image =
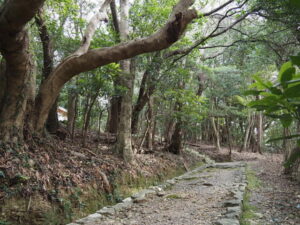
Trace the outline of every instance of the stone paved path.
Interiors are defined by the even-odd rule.
[[[245,175],[245,166],[243,163],[236,162],[232,163],[221,163],[200,167],[181,176],[168,181],[164,184],[144,190],[126,199],[121,203],[109,208],[104,207],[96,213],[68,225],[76,225],[80,224],[87,225],[168,225],[210,225],[208,224],[232,225],[239,224],[238,219],[241,212],[241,204],[246,184]]]

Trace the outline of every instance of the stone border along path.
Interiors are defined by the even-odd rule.
[[[209,164],[199,167],[180,176],[169,180],[162,184],[157,186],[152,186],[137,193],[128,198],[124,199],[122,202],[110,207],[105,207],[93,214],[67,225],[153,225],[164,225],[168,224],[177,225],[207,225],[211,224],[218,225],[239,225],[239,219],[242,212],[242,204],[244,192],[247,185],[245,167],[245,163],[239,162],[232,162],[228,163],[219,163]]]

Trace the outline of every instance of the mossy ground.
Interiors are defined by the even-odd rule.
[[[251,205],[250,200],[251,196],[251,192],[261,187],[262,183],[261,182],[257,177],[254,171],[247,167],[246,169],[246,173],[248,184],[244,195],[243,206],[243,212],[241,216],[240,223],[242,225],[251,225],[250,220],[253,220],[257,218],[257,215],[255,214],[257,210],[257,209],[255,206]]]

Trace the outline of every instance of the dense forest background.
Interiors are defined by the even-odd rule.
[[[232,0],[226,1],[160,0],[107,0],[103,1],[87,0],[26,0],[0,0],[0,155],[3,160],[14,155],[38,151],[46,145],[54,145],[66,140],[90,151],[93,143],[104,141],[110,144],[110,149],[129,165],[135,162],[137,154],[153,152],[156,148],[180,155],[187,144],[213,143],[217,150],[227,146],[230,150],[229,156],[233,150],[241,151],[285,153],[286,173],[299,173],[299,154],[300,86],[299,76],[300,56],[300,3],[296,0]],[[5,168],[0,168],[0,177],[5,175]]]

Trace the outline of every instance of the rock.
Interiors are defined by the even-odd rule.
[[[232,218],[239,219],[240,217],[240,213],[238,212],[232,212],[230,213],[226,213],[224,217],[227,218]]]
[[[162,197],[166,195],[167,194],[163,191],[159,191],[158,193],[157,191],[157,196]]]
[[[233,219],[225,218],[223,219],[221,219],[216,222],[215,221],[215,225],[240,225],[239,221],[237,219]]]
[[[234,206],[236,207],[228,207],[227,209],[227,213],[239,213],[240,215],[241,211],[241,208],[238,206]]]
[[[135,203],[143,203],[147,201],[148,200],[144,197],[140,197],[136,198],[132,201]]]
[[[96,212],[99,213],[103,215],[114,215],[115,213],[115,209],[111,207],[104,207],[100,210]]]
[[[258,219],[262,219],[264,217],[262,213],[254,213],[255,217],[260,218]]]
[[[169,179],[171,180],[167,180],[166,183],[173,185],[176,183],[175,179]]]
[[[204,183],[201,185],[206,186],[213,186],[213,184],[209,183]]]
[[[159,192],[163,191],[163,188],[160,186],[152,186],[148,188],[157,192]]]
[[[149,195],[154,194],[157,192],[155,191],[150,189],[146,189],[141,191],[137,193],[136,193],[131,196],[133,199],[142,198],[144,198],[148,196]]]
[[[216,169],[217,168],[226,169],[231,168],[235,168],[244,167],[245,165],[245,163],[239,162],[231,162],[227,163],[217,163],[214,165]]]
[[[90,215],[84,218],[80,219],[76,221],[74,221],[78,224],[83,224],[85,225],[89,223],[99,223],[99,219],[103,218],[101,217],[103,216],[97,213],[93,213],[95,214],[90,214]]]
[[[228,200],[224,202],[223,205],[225,207],[229,207],[240,206],[241,205],[241,201],[237,200]]]
[[[123,203],[128,203],[133,201],[131,197],[129,197],[122,200]]]
[[[131,207],[133,202],[132,201],[130,202],[125,202],[119,203],[111,207],[114,208],[116,212],[123,211],[121,210],[127,209]]]

